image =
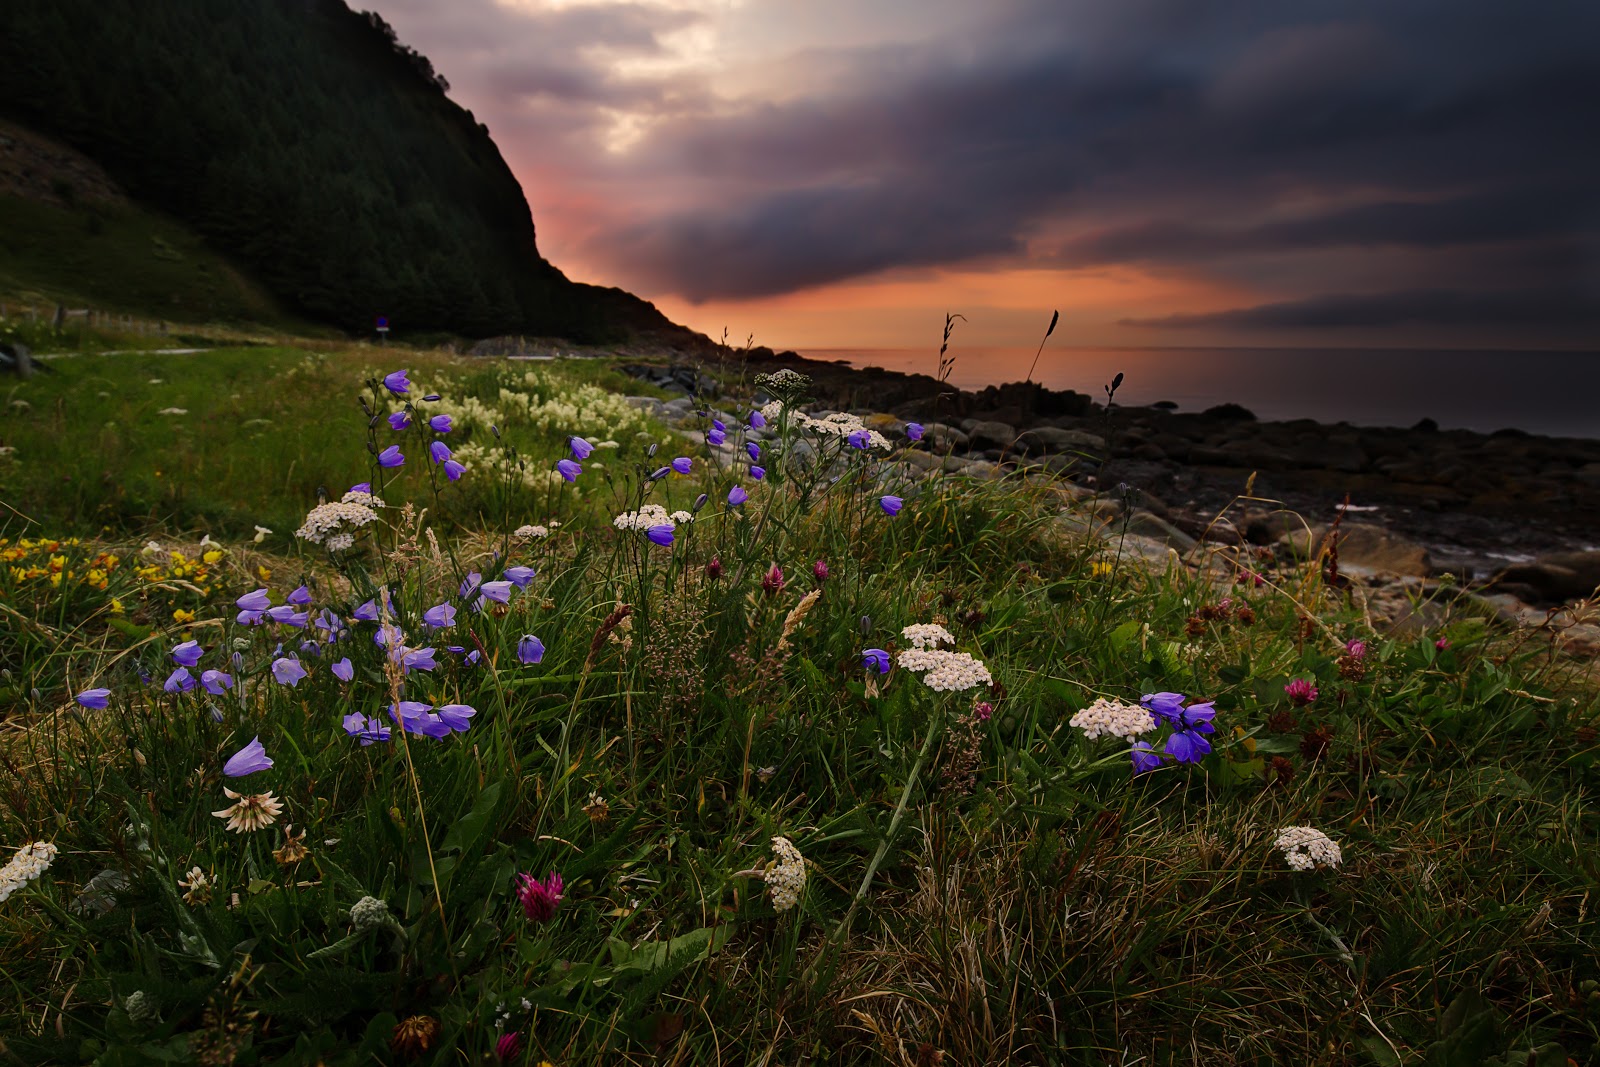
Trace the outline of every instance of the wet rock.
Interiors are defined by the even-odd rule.
[[[963,423],[971,443],[976,446],[991,446],[998,449],[1012,449],[1016,447],[1018,434],[1012,425],[1003,422],[975,420]]]
[[[1600,585],[1600,551],[1550,554],[1529,563],[1513,564],[1500,571],[1493,583],[1495,589],[1537,604],[1555,604],[1590,597]]]
[[[1105,439],[1095,434],[1080,430],[1071,430],[1048,426],[1039,426],[1025,431],[1017,437],[1017,447],[1031,454],[1039,452],[1060,452],[1081,450],[1099,454],[1104,454],[1106,444]]]
[[[1425,577],[1432,573],[1432,565],[1427,548],[1373,524],[1344,522],[1338,529],[1336,544],[1340,569],[1358,576],[1367,576],[1379,573]],[[1326,539],[1332,531],[1321,533],[1317,542],[1319,552],[1326,547]]]

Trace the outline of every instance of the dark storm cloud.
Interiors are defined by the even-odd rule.
[[[1567,2],[1512,9],[1488,0],[1428,4],[1212,4],[1042,4],[991,23],[985,39],[963,42],[959,62],[935,50],[861,54],[848,90],[730,114],[692,115],[656,127],[631,164],[646,172],[705,181],[705,199],[595,236],[594,245],[638,283],[701,299],[768,295],[893,267],[935,265],[1016,252],[1049,232],[1077,234],[1037,261],[1089,266],[1136,261],[1159,270],[1230,257],[1354,246],[1454,247],[1492,277],[1496,260],[1519,242],[1559,240],[1577,249],[1562,264],[1594,260],[1600,157],[1600,64],[1593,61],[1600,6]],[[1562,267],[1550,276],[1513,281],[1569,287],[1592,283]],[[1297,197],[1322,206],[1268,211]]]
[[[626,285],[700,300],[764,296],[900,267],[971,265],[1104,267],[1122,264],[1247,287],[1263,294],[1262,307],[1165,321],[1169,325],[1333,325],[1347,321],[1515,322],[1532,289],[1567,294],[1550,313],[1571,324],[1600,283],[1600,61],[1600,4],[1585,0],[1507,6],[1502,0],[1213,0],[994,0],[954,33],[932,33],[924,43],[852,47],[846,17],[836,47],[783,63],[781,92],[718,97],[701,69],[619,76],[614,58],[666,56],[663,37],[717,14],[608,3],[532,11],[481,1],[386,0],[410,13],[416,42],[459,87],[469,75],[481,84],[479,109],[514,157],[556,160],[569,180],[604,193],[613,215],[589,228],[582,252]],[[644,118],[643,138],[618,155],[601,149],[619,111]],[[924,9],[901,0],[908,20]],[[1328,295],[1387,288],[1375,296]]]
[[[1232,327],[1286,329],[1335,329],[1349,327],[1386,327],[1412,325],[1452,325],[1482,327],[1519,326],[1593,327],[1600,324],[1600,299],[1589,293],[1520,288],[1485,292],[1422,290],[1369,295],[1338,294],[1207,313],[1173,315],[1160,318],[1122,320],[1124,325],[1163,328]]]

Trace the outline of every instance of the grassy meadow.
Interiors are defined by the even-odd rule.
[[[596,361],[526,364],[323,344],[69,358],[0,393],[0,885],[0,1062],[135,1064],[1300,1064],[1555,1065],[1600,1062],[1596,692],[1587,672],[1462,611],[1436,630],[1385,630],[1314,567],[1225,562],[1158,572],[1059,521],[1072,499],[1041,479],[924,478],[895,460],[916,430],[821,424],[800,414],[804,383],[759,380],[713,402],[691,437],[620,400],[649,390]],[[1338,848],[1292,862],[1274,842],[1290,827],[1312,827]]]

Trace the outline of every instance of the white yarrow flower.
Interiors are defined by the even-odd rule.
[[[1144,708],[1102,698],[1093,702],[1090,706],[1075,713],[1070,720],[1070,725],[1082,730],[1086,739],[1092,741],[1102,736],[1119,737],[1131,743],[1141,734],[1155,729],[1156,723],[1152,714]]]
[[[1286,861],[1291,868],[1298,871],[1307,871],[1317,867],[1337,868],[1342,862],[1342,854],[1339,846],[1320,830],[1307,826],[1282,828],[1273,843],[1283,854]]]
[[[59,850],[54,844],[47,842],[34,842],[21,847],[7,864],[0,871],[0,903],[40,876],[50,867]]]
[[[775,910],[781,912],[789,909],[797,903],[806,883],[806,871],[805,860],[797,847],[785,837],[774,837],[771,842],[773,850],[777,856],[777,862],[763,873]]]
[[[931,624],[916,624],[905,627],[902,631],[902,637],[917,649],[937,648],[940,644],[954,645],[955,637],[941,625]]]

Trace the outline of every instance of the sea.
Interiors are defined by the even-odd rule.
[[[1046,344],[1032,377],[1052,390],[1072,389],[1104,401],[1104,388],[1120,373],[1124,376],[1115,401],[1132,407],[1167,401],[1193,413],[1228,401],[1246,407],[1263,420],[1307,419],[1360,426],[1409,427],[1428,417],[1441,427],[1490,432],[1506,428],[1555,437],[1600,438],[1600,350],[1568,351],[1304,348],[1092,347],[1055,346]],[[950,383],[967,390],[1025,380],[1037,349],[952,345],[947,355],[955,358]],[[938,349],[830,348],[800,350],[807,358],[934,375],[938,366]]]

